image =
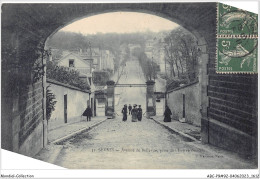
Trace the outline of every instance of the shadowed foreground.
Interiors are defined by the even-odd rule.
[[[243,168],[255,168],[253,165],[246,162],[237,157],[230,156],[226,153],[221,153],[221,151],[207,149],[197,142],[192,142],[186,141],[178,135],[172,134],[167,130],[150,119],[143,119],[143,121],[134,123],[129,120],[126,122],[122,122],[120,118],[108,120],[90,131],[77,136],[69,141],[62,143],[64,146],[54,164],[71,169],[198,169],[211,169],[232,168],[236,169]]]

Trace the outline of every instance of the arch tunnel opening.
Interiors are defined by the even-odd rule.
[[[248,118],[255,120],[255,116],[254,96],[257,92],[251,83],[258,79],[254,75],[250,76],[233,74],[233,75],[216,74],[215,68],[216,56],[216,3],[161,3],[109,4],[17,4],[6,4],[2,6],[3,15],[2,22],[2,65],[7,68],[2,68],[2,95],[3,99],[2,104],[2,139],[2,147],[9,150],[30,156],[32,156],[40,150],[44,143],[41,134],[45,126],[45,113],[44,86],[45,80],[41,78],[37,83],[30,83],[30,78],[27,79],[26,76],[38,79],[40,73],[31,71],[33,70],[41,72],[40,63],[32,68],[28,68],[39,56],[38,48],[45,44],[45,40],[53,33],[60,28],[76,19],[87,16],[91,16],[108,12],[121,11],[128,10],[126,11],[144,12],[160,16],[173,21],[184,27],[197,37],[198,45],[201,51],[199,63],[200,66],[199,85],[201,97],[201,135],[204,142],[235,151],[237,149],[243,153],[253,153],[256,148],[254,141],[256,129],[253,122],[251,123],[244,119]],[[243,86],[249,86],[252,91],[253,95],[248,97],[245,104],[236,104],[231,107],[241,95],[247,95],[247,89],[243,89],[238,85],[234,86],[230,84],[232,80],[244,83]],[[233,120],[231,116],[237,116],[237,111],[241,109],[244,117],[238,116],[239,122]],[[185,93],[185,98],[181,97],[180,102],[183,109],[183,101],[187,101],[187,93]],[[244,111],[248,108],[252,109],[253,118]],[[76,65],[75,60],[71,59],[67,65]],[[187,112],[189,109],[185,105],[185,114],[181,116],[187,118]],[[173,90],[167,96],[172,100],[172,94],[177,92]],[[72,97],[67,96],[67,103],[72,98],[77,98],[76,95]],[[183,90],[187,86],[179,86],[178,91]],[[24,90],[23,89],[25,82],[30,86]],[[229,114],[224,117],[219,115],[220,114]],[[220,138],[221,135],[226,139],[225,141]],[[221,89],[224,95],[220,95],[220,91]],[[90,98],[88,93],[85,98]],[[233,93],[234,90],[241,93]],[[191,103],[189,106],[194,107]],[[229,94],[231,90],[233,94]],[[221,108],[217,106],[221,104]],[[11,131],[12,135],[8,135]],[[229,109],[236,108],[237,110]]]
[[[45,48],[51,51],[51,57],[47,59],[47,78],[59,78],[56,74],[51,76],[51,71],[54,67],[50,67],[50,72],[48,72],[48,63],[74,70],[79,71],[79,77],[87,82],[87,86],[96,91],[97,95],[92,94],[86,101],[85,106],[90,105],[94,116],[102,116],[106,115],[106,107],[108,104],[104,94],[106,83],[109,79],[115,81],[117,87],[121,84],[145,84],[146,81],[151,80],[156,81],[153,102],[158,115],[162,116],[164,112],[166,103],[174,111],[173,120],[185,120],[186,122],[200,126],[200,108],[201,104],[199,79],[201,78],[199,57],[201,53],[197,38],[189,31],[174,22],[151,13],[145,13],[124,11],[122,12],[109,12],[92,16],[78,20],[61,28],[50,36],[46,41]],[[124,104],[130,105],[139,104],[147,110],[146,93],[147,92],[144,88],[115,88],[113,103],[116,104],[113,110],[118,116],[122,115],[121,111]],[[183,113],[182,109],[172,104],[180,104],[180,106],[191,105],[185,104],[178,97],[185,94],[185,90],[182,90],[183,86],[189,86],[190,84],[195,85],[194,92],[187,95],[196,100],[196,104],[192,110],[196,110],[197,116],[189,116],[185,119],[178,113]],[[170,95],[166,92],[181,87],[179,94],[173,94],[177,98],[166,100]],[[53,118],[61,118],[62,114],[54,113]],[[196,97],[192,94],[198,94]]]
[[[198,47],[201,53],[199,57],[199,82],[190,85],[189,87],[198,85],[199,90],[197,96],[200,95],[201,105],[201,131],[202,141],[228,149],[237,149],[232,145],[237,145],[241,152],[253,151],[255,146],[250,146],[253,142],[248,145],[247,141],[252,141],[248,131],[242,124],[238,126],[228,123],[230,120],[216,121],[224,118],[212,114],[214,110],[230,114],[234,112],[226,111],[216,107],[216,103],[226,107],[237,98],[230,98],[229,94],[224,93],[224,103],[218,91],[226,87],[230,90],[225,84],[235,79],[240,82],[243,78],[246,85],[255,80],[255,76],[237,75],[224,75],[215,73],[216,31],[216,3],[158,3],[152,4],[138,3],[136,4],[108,4],[104,5],[100,4],[23,4],[3,5],[2,32],[2,67],[4,66],[2,74],[2,94],[4,94],[2,104],[2,125],[2,148],[30,156],[34,155],[46,144],[46,140],[42,137],[42,131],[46,129],[45,102],[45,81],[45,75],[36,83],[27,83],[32,79],[24,77],[26,76],[38,79],[37,73],[33,72],[33,70],[41,72],[41,63],[35,65],[33,68],[29,67],[39,56],[38,48],[45,44],[46,39],[53,33],[60,29],[75,19],[81,18],[86,16],[90,17],[99,14],[124,10],[128,11],[141,12],[157,15],[177,23],[188,30],[196,37]],[[168,104],[172,103],[173,95],[176,91],[180,91],[189,88],[184,84],[166,94]],[[182,101],[188,102],[188,91],[184,92],[179,100],[182,110],[184,106]],[[232,136],[238,136],[241,135],[249,140],[236,139],[236,143],[230,143],[227,141],[233,140]],[[70,94],[60,92],[64,101],[64,95],[67,95],[67,102],[73,98],[77,99],[78,95],[70,96]],[[185,109],[185,115],[181,114],[182,117],[188,118],[187,111],[194,106],[190,103]],[[76,65],[76,59],[70,58],[67,65],[72,67]],[[243,95],[247,93],[235,85],[231,90],[240,90]],[[23,90],[23,81],[17,79],[26,79],[26,85],[29,87]],[[79,106],[70,106],[71,109],[67,108],[68,114]],[[85,85],[92,85],[94,80],[90,78]],[[230,140],[222,141],[218,136],[224,136]],[[84,99],[88,98],[91,104],[91,96],[88,92]],[[103,103],[102,98],[103,93],[99,93],[100,97],[100,103]],[[85,100],[81,105],[85,105],[89,102]],[[10,131],[5,129],[12,129],[12,135],[9,135]],[[103,75],[108,76],[111,70]],[[179,72],[175,67],[175,75]],[[178,65],[180,72],[182,72],[181,67]],[[90,46],[94,46],[92,40]],[[151,74],[149,78],[155,78]],[[70,85],[65,87],[73,88]],[[158,98],[156,101],[163,101]],[[14,63],[18,65],[13,67]],[[163,94],[155,94],[159,96]],[[236,94],[231,94],[237,97]],[[12,66],[10,69],[8,65]],[[231,130],[234,128],[238,130]],[[173,82],[172,86],[175,87]],[[225,119],[230,117],[226,116]],[[185,121],[186,119],[180,118]]]

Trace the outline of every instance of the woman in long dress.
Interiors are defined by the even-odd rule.
[[[138,121],[141,121],[142,119],[142,109],[140,104],[138,109],[137,107],[137,113],[138,111],[137,115]]]
[[[171,117],[172,113],[168,106],[166,104],[166,108],[164,114],[164,122],[171,122]]]
[[[132,122],[137,122],[137,114],[138,112],[136,106],[138,105],[134,105],[134,107],[131,112],[132,116]]]
[[[126,121],[127,119],[127,105],[124,105],[123,110],[122,108],[123,117],[123,121]]]

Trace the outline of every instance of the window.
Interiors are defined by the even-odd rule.
[[[75,59],[69,59],[69,67],[75,67],[74,60]]]

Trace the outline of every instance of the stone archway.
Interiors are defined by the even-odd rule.
[[[225,111],[223,109],[208,105],[210,97],[214,98],[216,103],[228,106],[233,100],[230,96],[229,92],[224,93],[224,103],[220,96],[216,95],[221,87],[230,89],[230,86],[226,87],[224,83],[234,79],[239,81],[241,76],[245,83],[250,86],[257,96],[257,87],[253,86],[247,81],[257,81],[257,76],[230,75],[226,76],[216,74],[215,70],[216,52],[216,3],[138,3],[128,4],[130,3],[80,4],[3,4],[2,7],[2,130],[2,148],[27,155],[32,156],[36,153],[46,144],[46,140],[44,136],[45,107],[44,76],[34,81],[34,76],[37,76],[36,70],[40,71],[44,61],[39,61],[40,66],[33,66],[38,58],[48,37],[62,27],[80,18],[107,12],[124,11],[144,12],[160,16],[175,22],[182,26],[195,35],[198,40],[198,44],[202,52],[200,59],[201,65],[201,102],[202,124],[202,140],[221,147],[229,149],[232,147],[236,150],[236,146],[244,146],[240,153],[251,152],[255,150],[255,139],[250,130],[257,131],[253,123],[249,123],[250,129],[245,128],[243,131],[234,125],[219,119],[213,112],[216,108],[218,112],[229,113],[234,116],[235,111]],[[209,132],[210,127],[218,132],[225,130],[225,136],[230,139],[224,145],[222,140],[215,137],[215,134]],[[230,138],[230,133],[236,132],[236,136],[242,136],[245,140]],[[249,102],[257,103],[255,95],[248,98]],[[209,108],[211,113],[211,118],[214,122],[210,124],[208,114]],[[213,85],[212,92],[208,92],[208,85]],[[218,82],[218,87],[214,86],[211,80]],[[257,119],[256,112],[254,112],[252,119]],[[255,111],[257,109],[254,105],[249,108]],[[244,89],[241,94],[246,94],[248,90]],[[240,86],[235,87],[231,90],[238,90]],[[235,108],[245,109],[243,105]],[[248,140],[251,145],[248,147]]]
[[[4,44],[12,46],[9,48],[17,49],[16,56],[14,59],[6,59],[7,64],[12,61],[18,60],[18,63],[23,63],[22,56],[27,56],[19,52],[27,51],[27,54],[31,54],[38,53],[38,44],[44,44],[50,35],[54,33],[59,29],[68,24],[83,17],[109,12],[120,11],[129,11],[149,13],[166,18],[177,23],[193,33],[199,40],[199,45],[203,45],[202,50],[207,53],[206,49],[207,43],[204,39],[208,37],[203,37],[199,34],[207,34],[209,39],[214,39],[215,35],[211,28],[204,27],[207,25],[215,25],[215,15],[214,13],[216,9],[215,3],[202,3],[198,4],[176,3],[146,3],[141,4],[11,4],[3,4],[3,19],[2,23],[4,38]],[[45,95],[44,87],[42,88],[45,79],[43,78],[36,87],[23,92],[25,95],[25,103],[28,108],[18,109],[18,115],[14,116],[13,111],[6,109],[6,114],[10,116],[24,118],[16,121],[14,120],[10,123],[3,123],[7,126],[17,126],[17,130],[15,131],[13,136],[7,135],[13,144],[4,143],[4,148],[8,149],[29,155],[33,155],[33,153],[29,153],[26,148],[31,145],[31,141],[27,139],[31,136],[32,140],[37,140],[37,130],[38,132],[38,138],[44,127],[40,129],[36,129],[37,127],[28,131],[26,127],[26,124],[35,118],[35,113],[42,111],[42,116],[36,116],[39,122],[41,118],[45,119],[44,99]],[[30,108],[29,103],[37,103],[37,100],[32,96],[26,94],[28,94],[37,92],[42,93],[42,108],[37,110]],[[11,96],[12,101],[10,105],[14,106],[21,103],[19,99],[20,93],[15,96]],[[212,19],[203,18],[204,14],[203,12],[207,12],[207,15],[212,14]],[[208,56],[204,56],[201,61],[208,64]],[[24,114],[24,117],[20,113],[33,113],[30,115]],[[38,144],[42,143],[44,144],[47,142],[43,140]],[[209,30],[208,34],[203,32]],[[26,46],[31,48],[20,48]],[[14,143],[14,140],[20,141]],[[11,70],[9,66],[7,70]],[[15,86],[20,84],[12,84]],[[201,87],[205,89],[205,85]],[[9,89],[8,85],[5,89]],[[193,15],[196,11],[196,16]],[[35,151],[40,150],[35,148]],[[32,57],[28,56],[28,58],[34,58]],[[27,134],[29,133],[36,133],[34,134]],[[211,21],[206,23],[205,21]],[[37,59],[31,59],[32,61]],[[26,136],[23,138],[20,136]],[[208,12],[210,9],[211,13]],[[8,49],[3,50],[8,51]]]

